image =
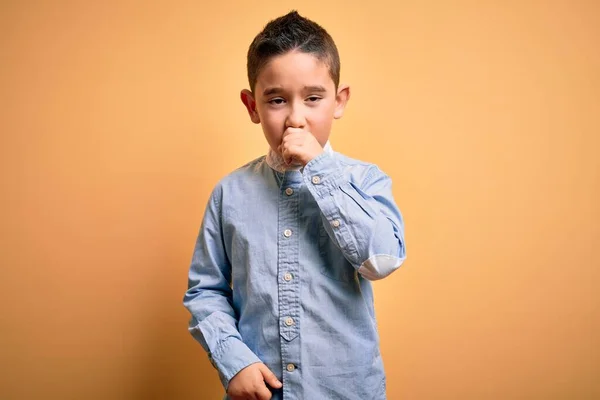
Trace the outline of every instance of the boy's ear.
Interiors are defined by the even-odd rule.
[[[245,89],[241,91],[240,96],[243,103],[246,107],[252,122],[256,124],[260,124],[260,118],[258,113],[256,109],[256,102],[252,93],[250,90]]]
[[[350,87],[347,85],[340,85],[336,97],[336,106],[334,112],[334,118],[337,119],[342,118],[346,105],[350,98]]]

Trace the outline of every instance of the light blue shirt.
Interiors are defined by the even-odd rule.
[[[333,151],[328,143],[323,152],[300,170],[283,170],[272,152],[241,167],[221,180],[211,194],[194,250],[184,302],[191,315],[190,332],[206,351],[225,388],[233,376],[251,363],[264,362],[284,385],[280,390],[273,390],[273,400],[385,399],[385,377],[374,310],[372,280],[384,278],[398,268],[405,258],[403,218],[392,196],[391,179],[375,165],[353,159]]]

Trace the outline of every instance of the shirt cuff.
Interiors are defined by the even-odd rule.
[[[219,371],[219,377],[225,389],[227,388],[231,379],[239,372],[246,367],[254,363],[262,362],[248,347],[245,343],[238,339],[230,336],[220,347],[217,352],[214,352],[211,357],[211,362],[215,368]]]
[[[305,165],[302,172],[305,183],[314,196],[321,198],[327,195],[331,195],[334,191],[338,190],[343,181],[343,171],[338,164],[332,154],[324,152]]]

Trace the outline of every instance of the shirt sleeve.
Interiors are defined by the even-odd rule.
[[[404,242],[404,225],[401,213],[396,205],[392,194],[391,179],[374,164],[369,167],[360,183],[353,182],[347,178],[342,166],[330,153],[324,152],[306,164],[303,170],[303,180],[319,206],[324,226],[328,234],[347,259],[358,271],[361,275],[370,280],[382,279],[400,267],[406,257]]]
[[[232,307],[231,270],[231,266],[225,251],[221,226],[221,216],[220,195],[217,187],[213,192],[206,208],[204,217],[196,243],[189,272],[188,287],[183,300],[184,305],[191,314],[189,330],[192,335],[201,345],[208,354],[211,364],[218,370],[220,379],[226,390],[230,380],[241,370],[251,364],[261,361],[244,343],[238,330],[236,313]]]

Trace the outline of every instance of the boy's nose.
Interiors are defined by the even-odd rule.
[[[286,120],[286,128],[304,128],[306,125],[306,119],[303,112],[299,109],[295,107],[291,111]]]

